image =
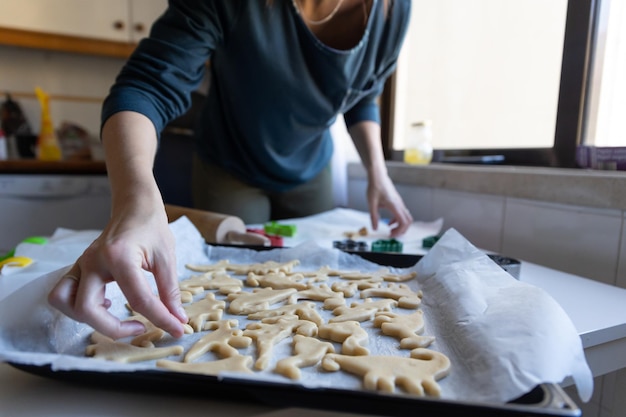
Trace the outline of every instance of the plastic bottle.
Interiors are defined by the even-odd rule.
[[[433,154],[432,139],[432,124],[430,120],[416,122],[411,124],[407,139],[406,147],[404,153],[404,161],[409,164],[416,165],[423,165],[428,164],[431,162]]]
[[[56,135],[50,114],[49,107],[49,96],[38,87],[35,90],[35,91],[40,103],[42,112],[41,115],[41,127],[36,146],[36,156],[38,160],[49,161],[57,161],[62,159],[62,154],[58,139]]]

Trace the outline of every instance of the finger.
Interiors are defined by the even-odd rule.
[[[145,326],[141,323],[137,321],[122,321],[108,310],[111,304],[111,302],[105,298],[105,286],[110,280],[97,273],[83,273],[79,282],[74,310],[79,320],[88,324],[98,331],[114,339],[141,334],[145,331]]]
[[[70,317],[75,318],[73,307],[75,303],[77,288],[78,288],[79,280],[77,276],[78,267],[75,265],[67,272],[68,273],[59,279],[59,280],[48,294],[48,303],[52,306],[66,315]]]
[[[185,333],[181,322],[176,316],[172,315],[168,309],[160,299],[154,294],[149,286],[142,270],[133,266],[125,268],[123,267],[115,273],[117,277],[125,277],[117,280],[121,290],[125,295],[132,309],[140,313],[156,326],[166,331],[175,337],[180,337]]]
[[[160,298],[163,303],[168,310],[172,314],[182,323],[188,323],[188,318],[186,312],[182,306],[180,290],[175,264],[171,259],[166,259],[158,256],[155,261],[154,274]]]
[[[391,230],[390,235],[392,237],[399,237],[405,234],[408,230],[412,222],[408,221],[403,223],[398,223],[398,225]]]
[[[389,224],[391,225],[393,224],[390,234],[391,237],[397,237],[403,235],[408,230],[410,226],[413,222],[412,214],[404,207],[402,207],[394,219],[394,222]]]
[[[139,334],[145,330],[141,323],[121,323],[119,319],[111,314],[108,310],[111,304],[110,300],[104,298],[104,282],[97,277],[95,281],[100,282],[100,286],[95,288],[87,283],[94,280],[80,276],[80,269],[76,264],[58,282],[48,295],[48,300],[51,305],[69,317],[77,321],[85,323],[102,333],[115,339],[126,336]],[[95,294],[85,298],[85,294]]]

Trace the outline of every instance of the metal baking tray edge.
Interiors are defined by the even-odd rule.
[[[434,416],[441,417],[455,416],[472,417],[581,417],[581,410],[557,384],[541,384],[520,398],[505,404],[495,404],[417,397],[401,394],[387,394],[375,392],[347,390],[339,388],[311,388],[293,384],[163,371],[112,372],[78,371],[53,371],[50,366],[23,365],[9,362],[11,366],[32,374],[74,384],[115,391],[130,391],[178,397],[192,396],[196,398],[206,397],[216,400],[247,402],[283,408],[293,407],[362,414],[366,415],[399,417],[420,415],[420,417]]]

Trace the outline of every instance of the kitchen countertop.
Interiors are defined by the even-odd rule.
[[[139,416],[180,415],[204,414],[238,416],[258,416],[276,409],[252,403],[219,401],[214,398],[202,398],[172,397],[135,392],[129,393],[76,385],[37,376],[18,370],[7,364],[0,364],[0,417],[19,415],[55,417],[53,416],[79,416],[84,417],[108,415]],[[626,308],[626,290],[522,261],[520,280],[544,289],[557,301],[569,316],[581,337],[588,363],[595,377],[626,367]],[[306,232],[306,219],[299,219],[298,232]],[[19,273],[0,278],[18,279]]]

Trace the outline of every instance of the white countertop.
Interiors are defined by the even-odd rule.
[[[125,393],[72,384],[33,375],[0,363],[0,417],[17,416],[79,416],[83,417],[100,416],[160,416],[204,414],[238,416],[258,416],[276,409],[255,404],[222,402],[210,397],[204,398],[171,397],[144,393]],[[581,336],[590,368],[595,376],[626,367],[626,290],[522,261],[520,280],[544,289],[557,301],[569,316]],[[33,279],[34,273],[26,271],[0,277],[0,299],[3,291],[22,286],[25,280]],[[298,224],[298,232],[309,237],[314,236],[307,228],[307,222],[300,220]],[[345,224],[346,229],[361,225],[364,218],[357,216],[355,221]],[[37,267],[52,270],[59,266],[42,262]],[[333,240],[326,229],[324,236],[325,242]],[[424,226],[430,232],[433,224]],[[341,229],[335,239],[341,239]],[[341,215],[352,215],[349,210]],[[75,251],[80,254],[80,244]],[[411,246],[415,242],[407,242]]]

